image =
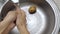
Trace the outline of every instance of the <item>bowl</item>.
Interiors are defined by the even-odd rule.
[[[27,23],[27,28],[30,33],[31,34],[58,34],[59,27],[57,26],[59,26],[59,22],[60,18],[59,19],[60,14],[59,10],[53,0],[19,0],[20,8],[26,12],[26,19],[27,21],[26,25]],[[8,5],[13,5],[13,3],[9,1],[5,2],[6,3],[2,6],[1,11],[1,18],[3,19],[6,15],[8,12],[8,10],[3,9],[7,7],[5,6],[7,6],[11,7]],[[30,14],[28,10],[30,6],[31,6],[34,5],[36,6],[36,13],[32,14]],[[19,32],[16,26],[13,30],[11,30],[10,34],[19,34]]]

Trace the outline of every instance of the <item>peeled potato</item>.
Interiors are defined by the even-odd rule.
[[[34,14],[36,11],[36,6],[31,6],[29,9],[29,13],[32,14]]]

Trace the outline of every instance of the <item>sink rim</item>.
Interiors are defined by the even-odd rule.
[[[53,30],[52,34],[58,34],[59,30],[59,23],[60,17],[59,19],[60,15],[60,12],[57,6],[53,0],[46,0],[50,5],[52,8],[55,14],[56,19],[55,24],[54,30]],[[57,13],[58,13],[58,14],[57,15]]]

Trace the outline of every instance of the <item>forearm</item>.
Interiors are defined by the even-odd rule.
[[[18,29],[20,33],[21,34],[29,34],[29,32],[26,26],[26,20],[24,19],[18,19],[16,24],[17,24]]]
[[[0,33],[1,33],[7,28],[10,23],[11,22],[6,21],[2,21],[0,24]]]
[[[29,34],[29,32],[25,26],[24,25],[20,26],[19,25],[17,26],[20,32],[20,34]]]
[[[11,23],[10,23],[8,27],[1,33],[3,34],[9,34],[10,31],[15,27],[15,23],[13,22]]]

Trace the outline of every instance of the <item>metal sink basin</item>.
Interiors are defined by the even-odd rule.
[[[60,21],[59,15],[60,17],[59,13],[60,13],[54,2],[51,0],[19,0],[20,2],[19,1],[20,7],[20,8],[24,10],[26,13],[27,24],[26,22],[27,26],[27,28],[30,33],[31,34],[58,34],[59,26],[58,28],[59,24],[59,19]],[[31,5],[35,5],[37,9],[36,13],[34,14],[29,14],[28,10],[30,6],[33,6]],[[19,34],[17,27],[16,27],[9,33],[12,34]],[[4,15],[5,11],[4,13],[5,10],[1,9],[2,10],[1,13],[1,17],[4,17],[6,15]],[[5,2],[8,3],[10,1]],[[4,6],[3,8],[5,8]],[[7,13],[7,12],[6,11],[6,13]],[[3,15],[3,16],[2,16],[2,15]]]

